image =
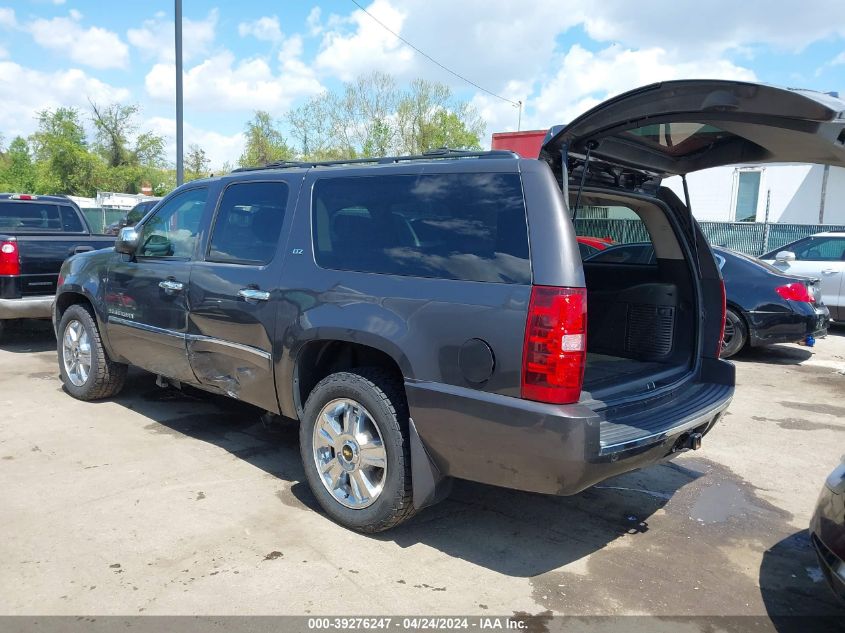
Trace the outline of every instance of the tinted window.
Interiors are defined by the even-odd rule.
[[[601,251],[589,258],[590,263],[638,264],[641,265],[654,264],[654,249],[651,243],[643,243],[615,246]]]
[[[22,202],[1,202],[0,207],[0,230],[27,232],[83,232],[83,227],[76,211],[69,206],[46,203]]]
[[[147,212],[153,208],[158,201],[146,201],[138,204],[127,213],[126,220],[128,226],[132,226],[138,223],[145,216]]]
[[[578,246],[580,255],[582,260],[584,260],[594,255],[601,250],[597,248],[580,242],[578,242]]]
[[[142,225],[140,244],[137,256],[189,258],[193,255],[207,195],[207,188],[201,187],[182,192],[172,197],[156,211],[157,212]]]
[[[288,195],[287,183],[277,182],[234,183],[227,187],[222,197],[213,231],[207,259],[214,261],[253,264],[268,264],[276,251],[283,222]]]
[[[352,178],[328,178],[315,183],[313,199],[314,245],[317,264],[326,268],[452,279],[513,283],[530,283],[530,269],[525,211],[520,179],[517,174],[468,174],[389,175]]]
[[[651,146],[660,148],[664,152],[673,156],[682,156],[711,146],[715,143],[735,136],[711,125],[692,122],[672,122],[653,124],[623,132],[628,138],[637,140]]]
[[[845,260],[845,238],[835,237],[811,237],[801,242],[794,244],[791,249],[795,254],[797,260],[824,261],[840,261]]]

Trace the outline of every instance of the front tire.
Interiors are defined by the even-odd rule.
[[[396,526],[413,515],[407,405],[401,381],[386,371],[374,367],[356,369],[329,375],[313,389],[306,402],[300,430],[300,447],[306,479],[319,504],[333,520],[346,527],[365,533],[376,533]]]
[[[730,358],[736,354],[744,348],[748,340],[748,329],[742,316],[731,308],[726,308],[726,314],[725,333],[720,358]]]
[[[111,361],[102,343],[97,324],[91,312],[84,305],[76,304],[69,307],[62,316],[58,330],[58,356],[61,379],[68,393],[79,400],[88,401],[110,397],[119,393],[125,382],[128,366]]]

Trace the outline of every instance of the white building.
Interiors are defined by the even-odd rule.
[[[700,221],[765,221],[767,206],[769,222],[804,224],[845,224],[845,168],[802,164],[767,164],[718,167],[693,173],[687,176],[694,216]],[[672,189],[683,201],[684,195],[680,178],[674,177],[666,180],[664,184]]]

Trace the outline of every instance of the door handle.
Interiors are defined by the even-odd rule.
[[[270,299],[270,292],[251,288],[246,288],[238,290],[238,296],[239,296],[249,302],[266,301]]]
[[[72,254],[78,254],[86,252],[91,252],[95,249],[94,248],[90,246],[85,246],[79,245],[81,246],[76,246],[72,248]]]
[[[166,294],[174,294],[180,292],[184,289],[184,284],[180,282],[173,279],[169,279],[158,282],[159,287],[165,290]]]
[[[821,270],[822,274],[827,274],[825,275],[833,274],[839,272],[837,269],[831,268],[826,268]]]

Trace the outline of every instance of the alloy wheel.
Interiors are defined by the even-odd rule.
[[[332,400],[326,404],[318,414],[313,433],[313,454],[319,477],[324,486],[337,502],[348,508],[363,509],[373,504],[382,492],[387,474],[387,457],[381,433],[371,414],[357,401],[346,398]]]
[[[72,320],[66,326],[63,337],[63,362],[66,375],[74,386],[81,387],[87,382],[91,369],[91,347],[89,335],[80,321]]]

